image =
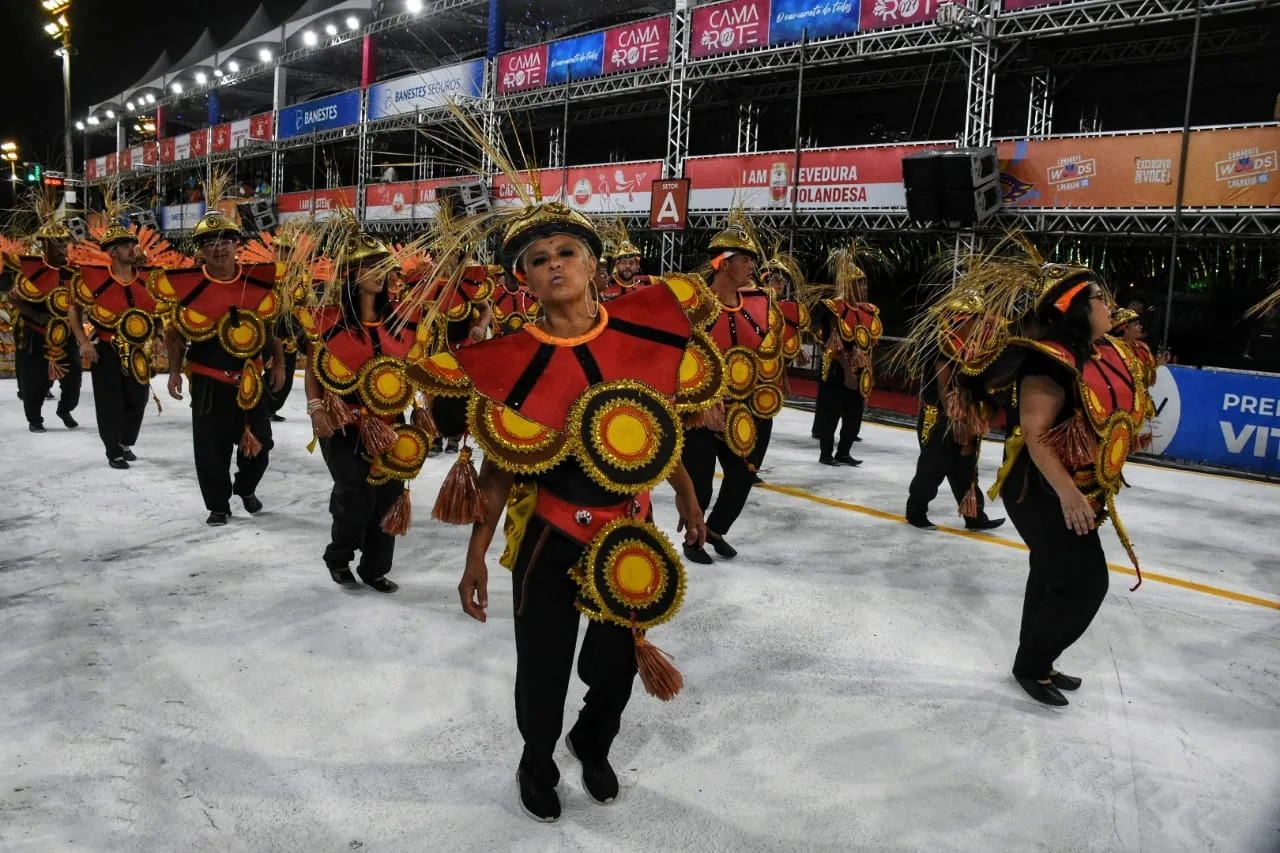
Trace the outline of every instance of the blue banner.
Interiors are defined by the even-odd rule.
[[[277,138],[284,139],[355,124],[360,121],[361,90],[354,90],[291,106],[280,111]]]
[[[483,94],[485,64],[482,58],[465,63],[431,70],[376,84],[369,89],[369,102],[368,117],[370,121],[393,116],[442,108],[450,100],[457,102],[467,98],[480,98]]]
[[[770,45],[801,41],[803,35],[810,40],[857,33],[859,26],[859,0],[772,0],[769,39]]]
[[[601,76],[604,72],[605,35],[604,30],[550,43],[548,47],[548,65],[545,84],[549,86]]]
[[[1152,423],[1153,443],[1151,452],[1168,457],[1244,469],[1271,474],[1280,474],[1280,376],[1172,366],[1159,368],[1157,384],[1151,390],[1158,415]]]

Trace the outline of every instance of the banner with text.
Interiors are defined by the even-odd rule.
[[[662,175],[661,161],[634,161],[590,166],[571,167],[566,171],[559,169],[545,169],[525,176],[527,188],[539,187],[543,198],[548,201],[559,200],[580,211],[598,214],[649,213],[652,181]],[[518,203],[517,193],[506,175],[496,175],[493,181],[493,200],[496,205],[513,205]],[[562,183],[567,183],[568,189],[567,199],[562,196]]]
[[[769,31],[771,6],[769,0],[730,0],[696,8],[692,10],[690,56],[696,59],[731,52],[766,46],[770,43]]]
[[[1173,130],[1146,134],[1003,141],[998,144],[1006,206],[1029,209],[1098,208],[1173,208],[1176,204],[1182,133]],[[1190,134],[1184,204],[1188,207],[1267,207],[1280,205],[1280,124],[1260,127],[1193,130]]]
[[[794,196],[798,210],[807,212],[906,208],[901,160],[904,156],[928,148],[950,147],[951,143],[920,143],[900,146],[871,146],[802,151],[798,177],[795,173],[795,152],[783,151],[745,155],[690,157],[685,164],[685,176],[692,180],[689,209],[696,212],[726,211],[738,204],[749,210],[790,210]]]
[[[287,139],[315,132],[339,128],[358,123],[360,119],[361,90],[354,90],[291,106],[279,111],[278,139]]]
[[[1246,469],[1271,474],[1280,474],[1280,376],[1166,366],[1159,369],[1152,393],[1158,416],[1150,423],[1153,440],[1150,452],[1168,457]]]
[[[483,96],[485,63],[481,58],[473,61],[427,71],[376,84],[369,89],[368,119],[372,120],[442,108],[450,100],[474,99]]]
[[[438,214],[437,190],[442,187],[451,186],[480,180],[478,176],[465,176],[394,183],[382,183],[369,185],[366,189],[365,219],[380,221],[394,220],[403,221],[432,219]]]
[[[159,208],[159,221],[161,230],[166,232],[177,231],[184,231],[193,229],[205,212],[205,205],[201,203],[192,203],[188,204],[164,206]]]
[[[804,39],[823,39],[855,33],[863,20],[880,22],[871,26],[880,27],[930,20],[936,12],[937,0],[871,0],[870,17],[860,9],[860,0],[727,0],[696,8],[692,11],[690,54],[694,59],[766,46],[798,42]]]
[[[343,187],[339,188],[316,190],[312,192],[298,192],[281,194],[277,198],[277,208],[280,221],[305,220],[314,213],[317,220],[322,220],[334,215],[343,207],[355,211],[357,193],[355,187]]]
[[[897,26],[927,22],[935,19],[941,0],[863,0],[861,5],[859,30],[865,31]]]
[[[671,19],[663,16],[499,54],[496,63],[497,93],[501,95],[530,90],[621,72],[634,71],[665,64],[669,58]]]

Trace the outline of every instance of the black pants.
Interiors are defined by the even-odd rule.
[[[911,521],[926,518],[930,502],[934,499],[943,480],[947,480],[958,507],[974,485],[978,458],[976,450],[966,453],[964,448],[951,433],[949,421],[940,413],[927,441],[923,437],[924,410],[922,406],[917,425],[917,434],[921,445],[916,472],[910,484],[906,515]],[[977,489],[977,519],[985,519],[985,501],[981,489]]]
[[[1016,529],[1030,550],[1030,568],[1024,598],[1018,649],[1013,668],[1015,677],[1041,679],[1048,678],[1057,658],[1082,636],[1096,614],[1108,590],[1109,577],[1106,559],[1097,529],[1083,536],[1075,534],[1066,526],[1059,499],[1033,465],[1023,463],[1028,473],[1024,478],[1015,469],[1002,493],[1007,511]]]
[[[747,461],[732,452],[724,441],[708,428],[686,430],[682,461],[693,482],[699,505],[705,513],[712,504],[715,467],[718,459],[724,476],[714,508],[706,519],[708,529],[721,536],[725,536],[744,508],[754,480]],[[757,420],[757,427],[764,422]]]
[[[580,559],[584,547],[569,538],[550,530],[537,516],[529,522],[512,575],[517,664],[515,698],[517,723],[525,744],[520,765],[540,783],[553,786],[559,781],[559,772],[552,756],[563,728],[564,706],[573,665],[580,615],[574,604],[579,590],[567,571]],[[620,727],[621,717],[631,695],[636,669],[634,641],[630,631],[613,623],[589,621],[578,661],[578,674],[588,688],[583,707],[570,733],[578,756],[587,761],[606,758]]]
[[[392,567],[396,537],[385,533],[381,527],[381,520],[404,491],[404,482],[394,479],[377,486],[367,483],[370,465],[366,460],[357,428],[353,426],[320,441],[321,451],[334,482],[329,505],[332,517],[331,540],[324,552],[324,563],[331,568],[348,568],[358,550],[361,554],[357,572],[360,578],[367,582],[387,575]]]
[[[26,338],[29,333],[15,323],[14,329],[15,351],[14,355],[15,361],[15,378],[17,386],[17,398],[23,399],[23,389],[25,362],[27,357],[26,352]]]
[[[150,386],[138,383],[132,375],[123,372],[117,348],[111,343],[97,342],[95,346],[98,357],[92,368],[91,376],[98,429],[108,460],[123,458],[123,447],[131,447],[136,443],[150,395]]]
[[[819,438],[821,455],[825,457],[835,454],[848,455],[861,427],[865,402],[861,392],[845,387],[843,366],[833,363],[826,379],[819,382],[815,410],[815,430]],[[837,423],[841,425],[838,445],[835,439]]]
[[[194,373],[190,383],[194,453],[198,482],[207,509],[211,512],[230,513],[230,495],[248,496],[253,495],[268,466],[269,452],[273,445],[265,392],[253,410],[246,412],[237,405],[237,386]],[[247,423],[263,448],[254,458],[247,458],[238,449]],[[236,458],[237,473],[233,484],[230,472],[230,462],[233,451]]]
[[[21,362],[21,387],[25,416],[30,424],[43,424],[42,410],[45,398],[53,383],[49,376],[49,363],[46,359],[45,337],[31,330],[26,330]],[[71,413],[78,406],[82,382],[82,367],[77,348],[73,344],[68,355],[62,362],[67,374],[59,380],[60,394],[56,411],[59,415]]]
[[[285,367],[285,375],[284,384],[278,392],[271,392],[271,383],[270,370],[264,370],[263,379],[264,395],[269,397],[268,410],[270,415],[276,415],[283,406],[291,391],[294,382],[298,355],[297,351],[286,350],[284,359]]]

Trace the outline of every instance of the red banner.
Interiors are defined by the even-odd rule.
[[[150,166],[158,165],[158,147],[156,142],[145,142],[142,147],[142,164]]]
[[[685,175],[693,180],[689,206],[692,211],[723,211],[740,204],[748,210],[790,210],[794,195],[797,209],[804,211],[834,211],[864,209],[900,209],[906,207],[901,158],[926,148],[950,147],[950,143],[900,146],[872,146],[804,151],[801,156],[798,180],[795,171],[795,156],[792,150],[757,154],[689,158],[685,164]]]
[[[503,53],[498,56],[497,91],[499,95],[539,88],[545,85],[548,56],[548,44],[543,44],[519,50]]]
[[[274,137],[274,114],[270,112],[251,116],[249,136],[253,139],[271,141]]]
[[[433,218],[438,214],[437,191],[441,187],[457,185],[481,180],[477,175],[405,182],[371,184],[366,189],[365,218],[371,220],[404,220]]]
[[[104,174],[107,176],[111,176],[117,174],[117,154],[113,153],[105,156],[105,167]]]
[[[133,167],[133,149],[127,148],[119,152],[118,165],[119,171],[123,173],[131,171]]]
[[[98,164],[96,160],[87,160],[85,163],[85,179],[88,181],[96,180],[99,176]]]
[[[729,0],[725,2],[695,8],[692,13],[692,33],[690,55],[694,59],[730,52],[766,46],[769,41],[770,0]]]
[[[532,191],[535,186],[540,187],[542,197],[547,201],[560,200],[581,211],[600,214],[619,213],[649,213],[652,181],[661,176],[662,165],[661,161],[636,161],[592,166],[571,167],[566,171],[559,169],[548,169],[525,175],[527,190]],[[509,205],[518,203],[518,195],[506,175],[496,175],[493,182],[494,204]],[[569,190],[567,201],[562,198],[562,183],[566,177]]]
[[[622,71],[631,71],[666,64],[669,57],[671,19],[665,16],[610,29],[605,32],[604,74]]]
[[[230,123],[224,123],[214,126],[211,130],[211,150],[214,152],[227,152],[231,150],[231,140],[232,128]]]
[[[340,188],[317,190],[313,192],[299,192],[282,194],[277,197],[277,207],[280,219],[285,222],[294,219],[306,219],[314,213],[316,219],[324,219],[336,214],[338,210],[344,208],[354,211],[356,204],[356,187],[344,187]]]
[[[191,133],[190,138],[190,157],[202,157],[208,155],[208,129],[201,129]]]
[[[934,20],[939,6],[943,0],[861,0],[859,29],[863,31],[872,30],[895,26],[920,23]]]
[[[159,159],[160,163],[167,164],[174,163],[176,147],[174,138],[170,137],[159,140]]]

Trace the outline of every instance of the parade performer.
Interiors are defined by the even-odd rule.
[[[1149,388],[1156,383],[1158,367],[1165,363],[1163,356],[1158,359],[1144,339],[1144,329],[1140,314],[1132,308],[1118,309],[1113,315],[1111,334],[1122,339],[1142,364],[1144,381]]]
[[[1092,269],[1054,263],[1044,265],[1036,282],[1034,315],[1045,331],[1034,337],[1011,337],[1010,344],[1026,351],[1017,376],[1017,424],[1006,444],[1004,462],[991,493],[1000,494],[1016,529],[1030,549],[1030,565],[1013,674],[1024,690],[1037,701],[1058,706],[1069,704],[1061,691],[1078,689],[1082,680],[1056,671],[1055,660],[1085,632],[1107,594],[1109,570],[1097,528],[1109,516],[1136,569],[1137,558],[1116,513],[1115,496],[1123,484],[1122,469],[1144,421],[1148,396],[1142,363],[1125,343],[1106,334],[1112,329],[1110,297]]]
[[[867,260],[883,257],[860,241],[855,241],[852,245],[833,251],[828,258],[828,267],[836,280],[830,297],[817,299],[813,308],[814,324],[823,345],[823,361],[815,408],[815,423],[820,445],[820,464],[858,466],[862,461],[851,457],[852,444],[858,440],[866,404],[874,383],[873,350],[883,330],[878,307],[866,301],[867,277],[864,267]],[[835,436],[838,423],[841,427],[838,445]]]
[[[216,208],[203,215],[192,232],[202,264],[194,269],[155,271],[150,278],[151,291],[168,313],[169,395],[182,400],[184,366],[191,383],[192,430],[195,464],[199,486],[208,512],[207,525],[224,526],[231,514],[230,497],[239,495],[247,512],[254,515],[264,507],[255,492],[269,464],[269,453],[273,445],[269,412],[262,381],[264,350],[272,355],[271,388],[277,392],[283,387],[285,362],[282,342],[269,333],[283,306],[280,285],[286,275],[283,263],[240,264],[236,251],[242,235],[238,226]],[[235,449],[237,473],[233,483],[230,472],[230,455]]]
[[[40,255],[3,255],[2,268],[11,282],[11,295],[22,318],[19,364],[21,393],[29,432],[46,433],[42,413],[43,405],[55,380],[59,382],[60,392],[56,413],[68,430],[79,426],[72,414],[79,402],[82,380],[82,365],[75,347],[68,312],[72,304],[77,271],[69,262],[68,253],[73,234],[67,226],[54,218],[55,201],[41,193],[34,200],[39,226],[32,238],[40,244]]]
[[[774,417],[781,411],[784,401],[781,384],[784,367],[782,352],[786,320],[769,291],[754,286],[755,267],[762,253],[759,244],[745,223],[738,220],[710,240],[711,261],[702,274],[681,278],[683,286],[710,287],[719,308],[703,325],[725,361],[725,404],[723,417],[688,430],[682,461],[693,479],[702,510],[712,509],[707,518],[708,540],[718,555],[730,560],[738,553],[725,538],[744,508],[763,455],[756,453],[757,445],[767,446]],[[708,564],[713,560],[703,547],[685,544],[685,556],[693,562]],[[712,499],[715,467],[718,460],[724,476],[713,508]]]
[[[305,377],[308,414],[334,484],[328,505],[333,518],[329,543],[322,556],[333,581],[348,588],[358,586],[349,564],[360,554],[356,572],[362,582],[380,593],[394,593],[399,587],[386,577],[392,567],[396,536],[407,532],[410,519],[410,498],[405,483],[418,475],[431,442],[424,413],[416,412],[413,425],[403,418],[416,393],[405,374],[406,359],[421,360],[426,353],[416,339],[420,310],[392,300],[388,286],[396,265],[390,249],[374,237],[361,233],[354,226],[334,254],[334,279],[318,304],[297,308],[298,319],[311,342]]]
[[[670,619],[682,605],[685,573],[671,544],[652,522],[650,490],[665,480],[675,489],[677,509],[686,525],[686,542],[699,546],[706,534],[692,482],[680,463],[681,412],[696,412],[714,403],[724,371],[713,348],[695,334],[685,309],[697,312],[698,293],[654,286],[600,306],[592,288],[602,244],[590,222],[564,205],[529,200],[503,223],[503,264],[540,300],[541,316],[517,332],[430,358],[409,374],[430,393],[463,387],[470,390],[467,418],[470,433],[485,455],[478,483],[466,447],[445,483],[433,514],[446,521],[474,524],[459,592],[464,612],[483,623],[488,613],[486,552],[506,508],[504,567],[511,569],[516,643],[516,719],[525,745],[517,773],[521,808],[537,821],[557,821],[562,809],[555,788],[561,776],[553,756],[560,733],[581,613],[591,619],[578,660],[578,673],[588,686],[585,703],[565,742],[582,766],[584,788],[595,801],[612,802],[620,790],[608,757],[638,670],[647,691],[665,701],[679,691],[683,679],[661,652],[649,644],[646,632]]]
[[[539,312],[539,303],[528,287],[500,267],[495,276],[500,283],[494,289],[491,299],[491,313],[494,335],[498,336],[520,330],[523,325],[536,319]]]
[[[631,241],[624,223],[619,219],[613,226],[613,251],[612,255],[613,267],[612,272],[599,294],[600,301],[606,302],[639,288],[651,285],[655,279],[640,272],[642,253]]]
[[[98,430],[110,468],[128,469],[136,457],[132,449],[138,438],[148,402],[152,399],[150,350],[162,327],[161,310],[147,286],[150,273],[142,264],[157,268],[184,265],[187,260],[153,232],[146,230],[147,249],[140,246],[140,233],[118,223],[118,211],[108,208],[107,215],[112,224],[96,236],[96,246],[79,244],[73,250],[80,273],[73,293],[75,301],[69,311],[70,326],[78,343],[80,357],[90,363]],[[85,333],[85,321],[90,324],[91,334]]]
[[[811,362],[803,347],[805,341],[813,335],[811,314],[800,296],[808,293],[808,286],[799,263],[794,257],[781,251],[780,240],[775,242],[774,249],[762,270],[763,285],[772,295],[785,321],[781,358],[785,367],[779,380],[783,398],[790,393],[786,368],[794,363],[804,366]],[[756,448],[748,462],[755,467],[753,485],[762,484],[759,474],[771,435],[771,429],[766,427],[757,441]]]

